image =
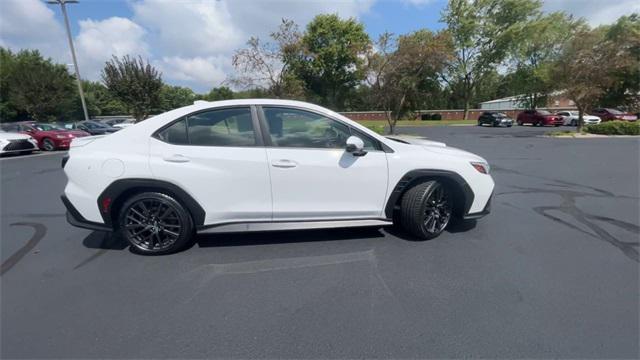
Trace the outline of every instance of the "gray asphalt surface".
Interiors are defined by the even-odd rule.
[[[553,139],[536,136],[551,129],[513,128],[442,127],[400,129],[478,153],[490,161],[497,186],[492,214],[476,223],[453,228],[434,241],[412,242],[388,230],[364,229],[201,236],[192,248],[171,256],[145,257],[132,254],[118,239],[67,225],[59,197],[66,180],[59,166],[62,154],[1,159],[1,358],[193,358],[451,358],[468,357],[507,358],[639,358],[639,163],[640,143],[638,139]]]

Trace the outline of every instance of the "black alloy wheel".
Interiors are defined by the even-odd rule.
[[[434,238],[441,234],[447,226],[452,218],[453,208],[452,199],[448,190],[442,183],[432,180],[417,185],[408,190],[404,195],[401,204],[401,220],[404,230],[421,239],[429,239]]]
[[[159,193],[142,193],[128,200],[122,207],[119,224],[122,234],[132,247],[134,251],[145,254],[163,254],[175,252],[183,247],[190,238],[193,231],[193,225],[190,215],[179,202],[167,195]]]

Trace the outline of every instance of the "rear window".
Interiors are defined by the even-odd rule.
[[[256,140],[250,108],[248,107],[212,110],[190,115],[174,123],[156,134],[155,137],[165,142],[178,145],[219,146],[256,146]]]

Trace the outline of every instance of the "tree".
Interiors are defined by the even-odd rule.
[[[619,107],[623,107],[629,110],[640,110],[640,14],[635,13],[628,16],[621,16],[613,25],[603,27],[602,30],[606,31],[605,38],[610,42],[614,52],[609,55],[617,57],[620,62],[620,67],[612,74],[617,80],[609,87],[605,91],[599,101],[601,106]]]
[[[215,101],[233,99],[234,97],[234,93],[229,87],[223,86],[211,89],[209,93],[204,96],[203,99],[209,101]]]
[[[538,13],[542,4],[537,0],[450,0],[440,20],[447,24],[447,30],[451,36],[455,50],[455,55],[449,63],[443,79],[453,87],[458,88],[461,93],[464,109],[464,118],[467,119],[469,107],[477,87],[483,80],[483,76],[502,63],[513,43],[518,40],[521,27],[519,23]]]
[[[102,79],[111,94],[115,97],[123,102],[132,113],[136,121],[144,120],[150,113],[154,109],[160,106],[160,97],[163,84],[160,73],[148,63],[144,62],[141,57],[136,59],[127,55],[120,59],[114,56],[111,60],[106,63],[102,73]]]
[[[2,69],[0,78],[2,89],[0,93],[2,97],[2,121],[9,120],[16,117],[21,113],[32,119],[40,121],[49,121],[59,119],[75,96],[73,84],[74,79],[68,72],[64,65],[54,64],[51,59],[44,59],[37,50],[23,50],[15,54],[0,47],[0,58],[2,62]]]
[[[283,98],[304,98],[304,90],[301,82],[291,71],[291,64],[294,54],[299,51],[300,34],[297,25],[291,20],[282,19],[278,30],[270,34],[274,43],[264,43],[257,37],[251,37],[247,43],[247,48],[237,50],[232,60],[233,65],[240,74],[229,79],[230,83],[244,89],[255,88],[264,89],[270,97]]]
[[[562,12],[551,13],[551,14],[539,15],[529,21],[518,23],[520,27],[518,41],[513,42],[513,47],[511,51],[511,59],[512,65],[515,69],[513,79],[513,87],[516,94],[521,94],[520,103],[529,108],[534,108],[546,104],[547,95],[555,90],[559,90],[559,84],[551,75],[553,63],[559,56],[564,46],[573,36],[573,31],[584,28],[585,24],[581,21],[575,21],[569,16]]]
[[[447,33],[434,34],[427,30],[420,30],[413,33],[395,38],[389,33],[382,34],[376,43],[376,50],[369,53],[367,57],[368,80],[375,100],[386,111],[390,134],[394,133],[396,124],[399,118],[414,110],[423,103],[423,99],[432,93],[440,91],[437,80],[451,54],[451,44]]]
[[[160,94],[160,104],[158,112],[163,112],[171,110],[185,106],[193,104],[196,97],[195,93],[189,88],[178,86],[173,86],[164,84],[162,87]]]
[[[616,83],[615,73],[625,66],[624,60],[615,56],[617,44],[607,39],[602,29],[582,29],[566,45],[560,57],[555,65],[553,74],[554,78],[566,87],[565,93],[575,104],[578,109],[579,117],[577,132],[582,130],[584,113],[589,111],[592,107],[605,92],[609,88]]]
[[[353,18],[342,20],[335,14],[330,15],[317,15],[307,26],[306,31],[301,40],[301,47],[299,52],[294,52],[293,67],[297,75],[304,83],[305,87],[315,95],[322,104],[337,110],[342,110],[347,93],[364,79],[364,72],[362,66],[364,62],[364,57],[370,45],[370,40],[364,29],[363,25]]]

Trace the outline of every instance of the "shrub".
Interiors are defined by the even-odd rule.
[[[442,120],[442,115],[440,114],[432,114],[431,119],[432,120]]]
[[[379,134],[384,134],[385,126],[383,125],[366,125],[367,128]]]
[[[431,120],[431,114],[423,114],[422,113],[421,118],[422,121]]]
[[[589,125],[585,127],[585,131],[589,133],[595,134],[610,135],[640,135],[640,121],[633,122],[621,121],[610,121],[595,125]]]

